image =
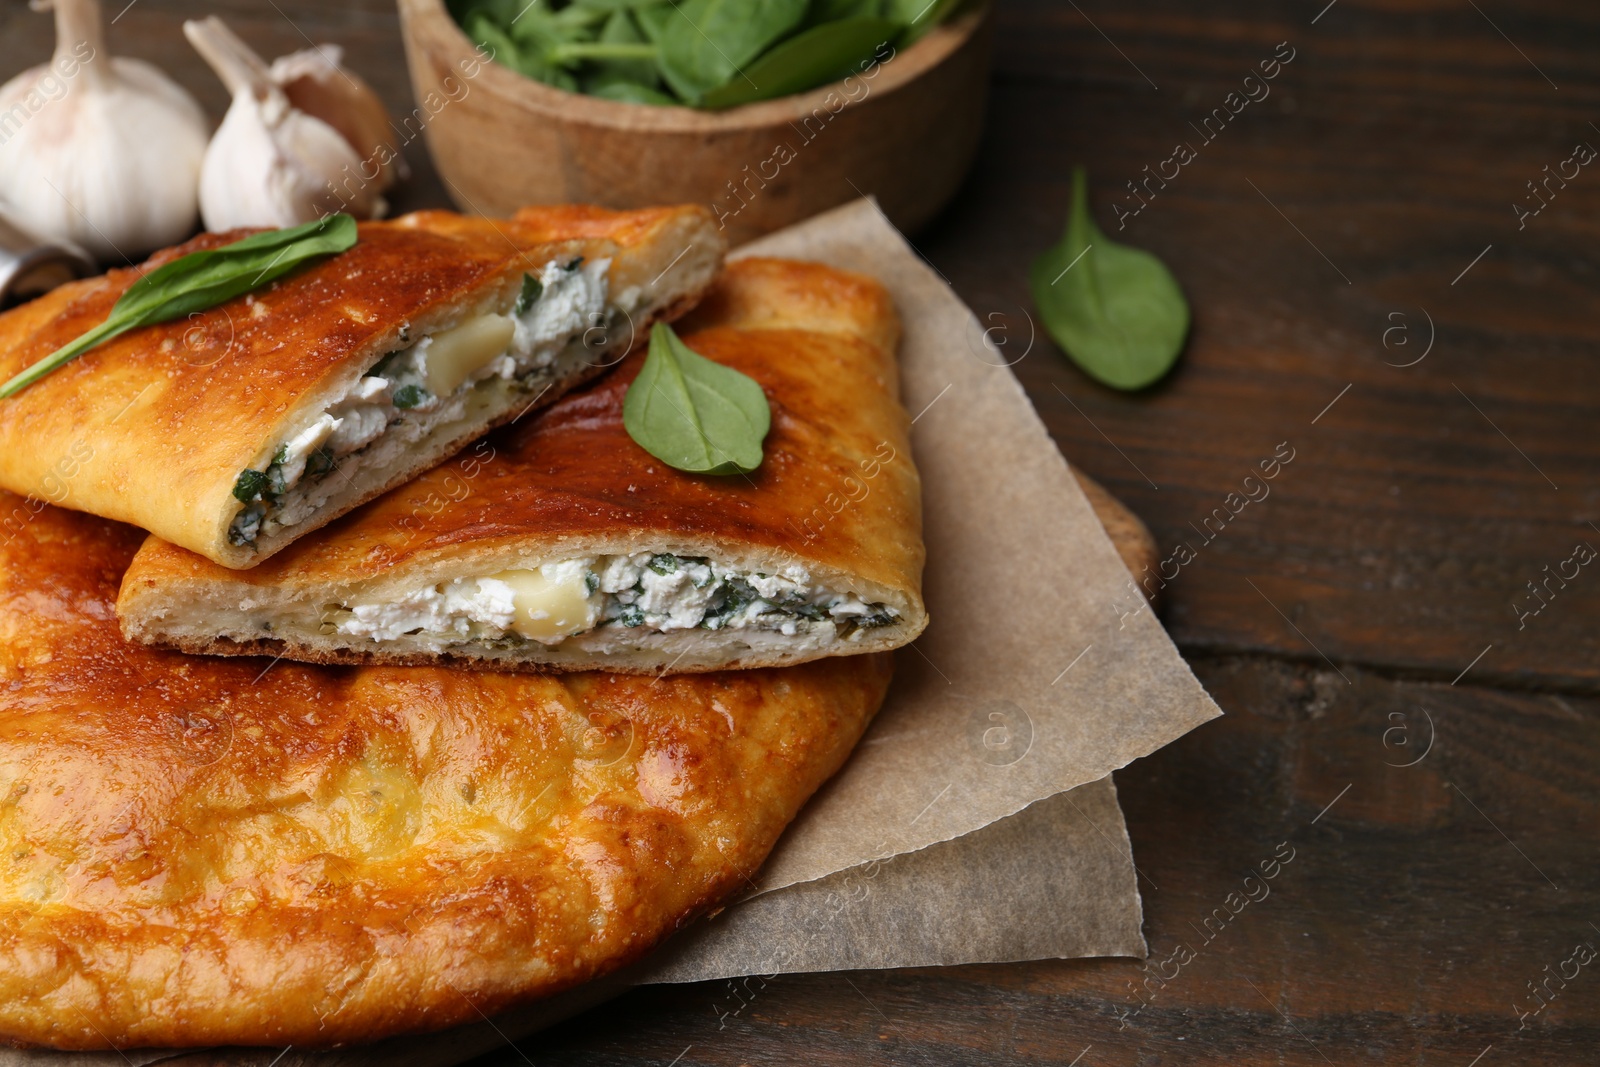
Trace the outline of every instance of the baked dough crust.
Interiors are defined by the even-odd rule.
[[[732,262],[680,330],[693,350],[750,375],[765,388],[774,415],[761,467],[750,476],[702,477],[670,469],[632,441],[622,423],[623,399],[644,358],[640,351],[604,380],[419,478],[249,571],[232,572],[152,536],[130,567],[118,606],[128,638],[199,653],[280,655],[321,663],[454,663],[491,669],[693,671],[783,665],[816,657],[884,650],[908,643],[924,630],[920,482],[909,451],[909,418],[898,400],[898,320],[886,291],[873,279],[817,264],[753,257]],[[326,605],[386,599],[461,577],[477,577],[542,561],[643,552],[710,557],[750,572],[777,574],[797,564],[833,588],[896,608],[902,621],[813,649],[774,640],[753,648],[737,630],[689,630],[645,649],[586,648],[578,642],[461,645],[457,654],[317,631]]]
[[[439,463],[493,426],[509,421],[526,405],[520,397],[507,396],[407,450],[402,469],[364,467],[308,519],[253,548],[229,544],[228,530],[241,505],[231,494],[241,470],[265,467],[277,445],[351,387],[380,357],[401,346],[402,327],[419,334],[514,302],[523,274],[559,257],[612,258],[611,293],[635,286],[660,298],[634,326],[688,310],[719,268],[724,245],[705,208],[696,206],[617,212],[585,207],[526,209],[511,220],[490,220],[431,210],[386,222],[361,223],[359,241],[351,250],[304,268],[260,290],[187,318],[132,331],[89,352],[0,405],[0,488],[143,527],[227,567],[249,567],[346,511]],[[249,231],[201,235],[136,267],[66,285],[0,317],[0,381],[14,375],[100,322],[140,274],[190,252],[230,243]],[[534,402],[541,406],[605,369],[595,364],[565,375]]]
[[[0,928],[0,1040],[66,1049],[233,1044],[324,1046],[452,1026],[585,981],[639,957],[661,938],[739,889],[810,794],[841,765],[883,699],[890,657],[868,656],[775,670],[652,679],[599,674],[513,675],[431,669],[311,667],[265,660],[198,658],[123,643],[112,611],[119,579],[144,536],[139,530],[0,493],[0,511],[28,520],[0,546]]]

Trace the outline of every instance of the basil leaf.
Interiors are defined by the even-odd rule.
[[[665,21],[658,43],[662,49],[657,61],[669,86],[684,100],[697,101],[702,94],[729,81],[768,47],[795,29],[805,17],[810,0],[684,0],[671,9],[676,16]]]
[[[1080,167],[1074,171],[1071,211],[1065,239],[1035,259],[1030,272],[1030,288],[1046,329],[1070,359],[1093,378],[1111,387],[1128,390],[1143,388],[1159,380],[1172,367],[1181,352],[1190,322],[1190,309],[1177,282],[1168,269],[1151,253],[1109,241],[1088,212],[1085,171]]]
[[[338,213],[297,227],[259,233],[219,248],[185,255],[152,271],[135,281],[114,305],[105,322],[63,346],[0,386],[0,399],[11,396],[98,345],[135,328],[162,323],[208,309],[263,286],[294,269],[310,258],[346,251],[357,242],[357,224],[351,216]]]
[[[857,63],[873,56],[879,46],[896,38],[904,27],[899,23],[881,18],[846,18],[816,26],[784,41],[762,55],[727,83],[704,94],[698,103],[705,108],[723,108],[797,93],[836,81],[854,72]]]
[[[657,323],[652,330],[648,357],[624,399],[624,426],[632,439],[655,457],[677,469],[695,473],[726,475],[754,471],[763,461],[762,443],[770,428],[770,406],[760,385],[739,371],[700,356],[683,343],[669,325]]]

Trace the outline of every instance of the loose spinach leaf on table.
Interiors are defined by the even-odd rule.
[[[780,43],[749,64],[742,74],[703,95],[699,103],[706,108],[723,108],[788,95],[838,80],[856,71],[857,64],[871,58],[880,45],[894,40],[903,28],[901,24],[887,19],[862,17],[841,19],[818,25]]]
[[[211,308],[272,282],[310,259],[347,250],[357,242],[357,224],[350,215],[336,214],[296,227],[259,233],[219,248],[187,254],[143,275],[122,294],[104,322],[24,370],[0,387],[0,398],[11,396],[98,345],[135,328],[162,323]]]
[[[676,469],[700,474],[725,475],[753,472],[763,461],[762,443],[770,428],[770,407],[761,386],[743,373],[693,352],[667,324],[657,323],[652,330],[648,357],[624,398],[624,425],[631,438],[649,453]]]
[[[1181,352],[1190,325],[1190,311],[1178,282],[1153,254],[1110,241],[1096,225],[1088,210],[1086,173],[1081,166],[1074,171],[1070,216],[1064,239],[1035,259],[1029,275],[1033,298],[1047,331],[1073,362],[1095,379],[1114,388],[1133,390],[1153,384],[1168,372]]]
[[[706,92],[730,81],[763,51],[798,27],[806,14],[809,0],[682,0],[671,9],[675,16],[665,20],[659,42],[661,50],[658,62],[666,82],[681,99],[694,103]]]

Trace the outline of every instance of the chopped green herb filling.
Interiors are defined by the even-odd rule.
[[[268,487],[268,478],[264,472],[247,468],[239,474],[233,492],[233,496],[242,503],[249,503],[261,496]]]
[[[324,446],[312,453],[307,459],[305,470],[307,474],[314,476],[320,476],[328,473],[335,468],[335,459],[331,451]]]
[[[529,273],[524,273],[521,291],[515,306],[515,315],[520,316],[525,315],[540,298],[543,293],[543,285],[540,279]]]
[[[403,410],[413,409],[424,403],[429,399],[430,395],[423,387],[413,384],[407,384],[394,391],[392,401],[395,408]]]

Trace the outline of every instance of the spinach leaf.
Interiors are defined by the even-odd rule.
[[[259,497],[267,490],[269,481],[267,473],[247,468],[239,474],[232,492],[234,497],[242,503],[250,503]]]
[[[526,314],[541,297],[543,293],[543,285],[541,279],[529,273],[524,273],[521,289],[515,307],[514,314],[519,317]]]
[[[524,6],[525,0],[449,0],[448,7],[457,22],[464,26],[474,17],[481,16],[503,25],[509,25],[515,18],[519,10]]]
[[[408,410],[419,406],[430,398],[430,394],[421,386],[414,384],[408,384],[402,386],[394,392],[392,400],[394,406],[401,410]]]
[[[573,6],[597,11],[610,12],[636,9],[653,6],[665,6],[670,0],[574,0]]]
[[[871,57],[879,45],[895,39],[903,28],[901,24],[881,18],[848,18],[820,24],[784,41],[762,55],[727,83],[704,94],[698,103],[705,108],[723,108],[788,95],[838,80],[853,72],[857,63]]]
[[[658,59],[664,79],[681,98],[694,102],[705,92],[729,81],[767,48],[794,30],[805,17],[809,0],[684,0],[672,9],[676,16],[665,21],[659,43],[662,50]]]
[[[634,9],[633,14],[647,40],[659,45],[665,35],[668,23],[677,20],[679,16],[674,5],[664,3]]]
[[[345,251],[357,242],[357,224],[350,215],[336,214],[297,227],[262,232],[221,247],[185,255],[146,274],[130,286],[113,307],[105,321],[44,358],[0,386],[0,398],[9,397],[100,344],[135,328],[162,323],[213,307],[261,287],[291,271],[309,259]]]
[[[648,357],[624,399],[624,425],[631,438],[653,456],[677,469],[697,473],[724,475],[754,471],[763,461],[762,443],[770,428],[770,406],[760,385],[739,371],[700,356],[683,343],[669,325],[659,323],[653,326]]]
[[[655,61],[657,47],[648,42],[629,11],[620,9],[607,18],[595,45],[590,46],[585,57],[594,60],[591,73],[583,79],[584,91],[592,94],[608,85],[625,83],[654,88],[660,83]],[[569,46],[566,51],[574,53],[576,46]]]
[[[948,18],[960,5],[963,0],[886,0],[885,17],[896,19],[908,27],[901,41],[902,45],[909,45]]]
[[[463,28],[470,40],[481,49],[486,51],[492,60],[520,72],[522,60],[520,48],[516,43],[502,28],[498,21],[486,14],[479,12],[462,21]]]
[[[813,0],[806,22],[809,27],[841,19],[857,17],[883,17],[886,0]]]
[[[1190,322],[1190,311],[1180,287],[1168,269],[1151,253],[1112,242],[1096,226],[1088,210],[1085,172],[1081,166],[1074,171],[1071,209],[1065,238],[1035,260],[1030,271],[1030,288],[1046,329],[1072,361],[1098,381],[1115,388],[1131,390],[1149,386],[1168,372],[1181,352]]]
[[[621,102],[646,104],[660,106],[679,106],[680,101],[656,88],[622,81],[611,81],[593,88],[586,88],[586,92],[597,97]]]
[[[516,46],[517,56],[514,68],[531,78],[572,91],[577,89],[576,79],[564,68],[569,64],[557,55],[561,48],[585,37],[584,27],[564,21],[537,4],[526,7],[507,29]]]

